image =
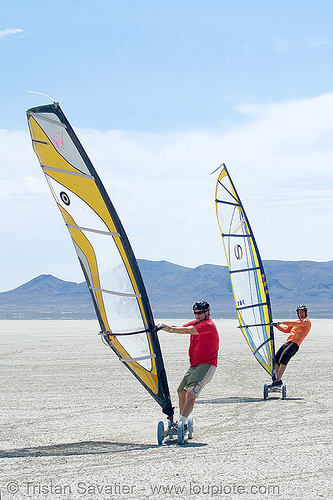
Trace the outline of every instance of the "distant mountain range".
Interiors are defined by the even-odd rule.
[[[192,318],[192,304],[197,300],[207,300],[211,305],[212,316],[216,318],[236,318],[233,296],[227,267],[207,264],[193,268],[189,268],[163,261],[151,261],[138,259],[138,263],[146,286],[155,318]],[[286,319],[295,317],[295,307],[302,302],[308,306],[309,317],[324,318],[333,317],[332,307],[333,299],[333,261],[325,262],[301,261],[286,261],[266,260],[264,264],[272,305],[274,319]],[[79,284],[62,280],[50,275],[41,275],[16,288],[0,294],[0,319],[94,319],[95,315],[90,295],[85,282]]]

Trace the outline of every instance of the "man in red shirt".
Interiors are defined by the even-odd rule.
[[[296,354],[302,342],[309,332],[311,328],[311,322],[307,317],[307,307],[302,303],[296,310],[299,318],[298,320],[273,323],[281,332],[290,333],[286,341],[276,353],[276,382],[272,385],[277,386],[282,386],[282,376],[284,373],[287,365],[292,356]]]
[[[197,301],[193,306],[193,311],[196,319],[181,326],[169,326],[164,324],[162,328],[166,332],[182,334],[190,334],[190,345],[189,349],[190,367],[186,373],[178,388],[178,394],[180,415],[179,419],[186,425],[189,416],[193,409],[196,398],[204,387],[212,378],[216,370],[218,357],[219,341],[219,336],[216,326],[210,317],[210,305],[205,301]]]

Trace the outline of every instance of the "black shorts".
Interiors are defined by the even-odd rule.
[[[298,352],[299,346],[294,342],[288,341],[283,344],[279,349],[276,354],[276,364],[282,364],[287,365],[291,358],[293,356]]]

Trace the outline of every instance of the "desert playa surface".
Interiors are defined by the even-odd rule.
[[[158,446],[156,434],[158,421],[164,418],[158,405],[98,337],[99,328],[96,321],[22,321],[0,321],[1,349],[1,500],[36,499],[100,500],[105,499],[205,499],[212,498],[243,499],[302,499],[333,498],[332,475],[332,357],[333,339],[330,320],[312,320],[312,329],[288,367],[284,379],[287,386],[287,398],[282,401],[278,395],[263,401],[263,385],[271,380],[254,358],[237,326],[236,320],[217,320],[221,343],[219,366],[213,380],[206,386],[194,409],[194,438],[183,446],[171,442]],[[160,332],[160,337],[171,395],[178,416],[176,388],[188,365],[188,336]],[[276,343],[278,348],[286,337],[276,331]],[[164,319],[159,322],[180,324],[181,320]]]

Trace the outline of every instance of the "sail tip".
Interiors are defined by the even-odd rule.
[[[53,98],[48,95],[47,94],[35,91],[30,90],[27,92],[36,94],[41,95],[49,99],[53,102],[54,105],[59,106],[59,102],[55,101]]]
[[[221,165],[214,170],[212,171],[210,175],[214,174],[216,172],[220,169],[226,168],[225,163],[222,163]]]
[[[223,168],[225,167],[224,163],[220,163],[222,164],[210,173],[210,175],[216,174],[214,173],[217,172],[219,169],[220,171],[221,166]]]

